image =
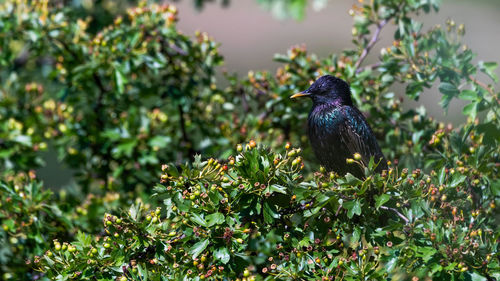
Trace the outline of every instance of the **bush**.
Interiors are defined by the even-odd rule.
[[[47,56],[54,60],[39,73],[38,67],[32,70],[42,79],[48,79],[52,91],[42,94],[42,87],[31,83],[17,91],[5,87],[6,100],[13,99],[20,103],[27,102],[25,112],[19,112],[27,121],[39,119],[43,112],[53,124],[47,128],[36,123],[32,126],[42,131],[46,141],[55,146],[66,163],[77,170],[80,183],[85,187],[95,185],[133,189],[139,184],[150,184],[157,175],[149,173],[157,166],[168,159],[188,159],[197,151],[215,152],[226,141],[217,139],[219,128],[208,124],[218,124],[216,117],[206,110],[209,103],[216,101],[217,91],[214,84],[214,67],[222,62],[215,44],[203,33],[198,33],[195,41],[175,29],[177,9],[169,5],[133,8],[128,11],[127,18],[118,17],[113,24],[95,35],[85,32],[90,21],[82,19],[73,20],[67,10],[53,7],[49,11],[47,6],[31,6],[25,3],[17,4],[6,2],[4,9],[5,23],[12,23],[4,38],[4,49],[12,50],[15,41],[24,40],[28,48],[24,60],[27,65],[41,57]],[[6,66],[13,66],[17,61],[11,52],[6,52],[3,61]],[[12,83],[23,83],[17,72],[6,68],[4,72],[11,74]],[[14,98],[19,92],[27,96],[33,87],[38,99],[26,98],[22,99]],[[29,136],[11,137],[23,144],[29,141]],[[35,81],[30,71],[23,69],[22,73]],[[216,110],[221,107],[216,102],[209,106]],[[144,172],[134,172],[138,168]]]
[[[41,271],[45,271],[52,278],[77,277],[84,280],[94,278],[101,280],[139,280],[146,277],[150,280],[244,278],[250,280],[287,279],[327,280],[342,276],[347,280],[362,279],[391,279],[432,276],[436,280],[449,280],[455,276],[473,278],[498,276],[499,264],[496,258],[498,225],[498,216],[492,216],[496,207],[492,199],[499,189],[488,185],[490,174],[477,178],[476,154],[471,154],[467,162],[459,163],[457,170],[444,168],[426,174],[419,169],[399,171],[393,167],[381,175],[371,173],[372,167],[365,167],[367,178],[362,181],[350,175],[340,178],[331,173],[316,173],[313,180],[304,180],[300,172],[304,166],[298,149],[290,149],[284,154],[273,153],[250,142],[244,151],[224,164],[212,159],[202,162],[198,157],[191,167],[184,166],[180,171],[171,165],[164,165],[161,185],[155,186],[156,196],[163,198],[164,205],[150,211],[137,204],[120,216],[105,214],[103,221],[103,235],[92,237],[81,235],[62,252],[58,240],[45,256],[37,260]]]
[[[355,48],[322,59],[308,52],[304,46],[296,46],[274,59],[283,64],[274,75],[266,71],[250,71],[245,79],[227,74],[228,86],[220,89],[215,80],[216,67],[223,62],[216,43],[204,32],[189,38],[176,29],[177,13],[175,6],[140,3],[125,11],[119,9],[97,20],[86,16],[99,14],[99,8],[70,10],[56,1],[7,1],[0,5],[0,15],[3,31],[0,35],[0,138],[0,205],[0,240],[6,245],[0,252],[1,271],[3,279],[73,279],[124,280],[208,279],[279,280],[382,279],[491,280],[500,278],[498,246],[500,217],[496,207],[500,197],[499,161],[500,154],[499,93],[487,83],[496,83],[495,62],[472,63],[474,53],[460,42],[466,28],[450,20],[426,31],[414,18],[420,12],[438,11],[437,1],[379,1],[352,6],[354,25],[352,31]],[[349,174],[341,177],[315,165],[303,130],[309,105],[293,103],[288,96],[307,87],[311,81],[324,74],[338,75],[350,83],[355,104],[367,115],[389,164],[389,170],[377,175],[372,164],[365,168],[365,178],[359,179]],[[424,108],[406,110],[401,107],[401,98],[389,91],[397,82],[406,85],[406,97],[417,100],[429,88],[438,84],[444,111],[454,97],[467,101],[463,111],[468,120],[455,128],[428,117]],[[76,171],[77,188],[57,192],[43,191],[33,171],[44,164],[39,152],[53,146],[63,161]],[[382,29],[391,22],[397,25],[392,45],[381,50],[378,62],[366,65],[365,58],[373,50]],[[285,1],[291,15],[300,18],[303,1]],[[354,158],[345,165],[360,165]],[[271,5],[282,1],[263,1]],[[299,146],[291,149],[289,141]]]
[[[50,245],[50,241],[58,235],[61,237],[71,238],[63,234],[64,230],[72,228],[72,224],[68,217],[64,215],[55,202],[51,202],[51,192],[42,190],[41,184],[27,180],[28,175],[19,175],[8,182],[0,181],[1,194],[0,199],[0,218],[2,230],[0,233],[0,241],[3,245],[0,254],[0,259],[1,271],[5,273],[2,279],[9,279],[14,276],[38,279],[40,274],[30,269],[29,264],[33,258],[34,254],[39,255],[43,254]]]
[[[6,175],[0,182],[0,241],[3,245],[0,254],[0,270],[3,274],[2,279],[7,280],[39,279],[45,275],[34,269],[32,262],[35,256],[42,256],[51,245],[54,239],[72,240],[78,232],[99,233],[101,230],[99,226],[102,216],[107,211],[118,211],[127,201],[126,195],[121,195],[115,192],[111,192],[101,195],[88,194],[84,199],[80,200],[74,196],[63,191],[56,193],[43,189],[41,182],[36,181],[34,172],[27,173],[20,173],[13,175]]]

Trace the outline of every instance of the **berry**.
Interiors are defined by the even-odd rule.
[[[246,277],[250,276],[250,271],[247,269],[245,269],[243,273],[243,276]]]

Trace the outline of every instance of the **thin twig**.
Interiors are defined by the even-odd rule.
[[[487,91],[493,96],[498,103],[500,103],[500,101],[496,95],[495,94],[493,90],[487,85],[481,81],[478,80],[471,75],[469,75],[468,78],[473,82]]]
[[[409,223],[409,219],[407,218],[397,210],[393,208],[384,206],[381,206],[380,208],[385,210],[389,210],[395,212],[400,218],[404,220],[407,225]]]
[[[245,113],[249,112],[249,105],[247,99],[246,94],[242,87],[240,86],[238,90],[239,95],[240,94],[242,101],[242,105]]]
[[[379,39],[380,33],[383,27],[388,23],[388,19],[384,19],[377,24],[377,27],[371,39],[362,52],[359,59],[358,60],[355,64],[354,68],[357,70],[356,72],[357,74],[360,66],[367,56],[369,52]]]
[[[356,73],[359,73],[364,71],[365,70],[369,70],[367,69],[371,70],[375,69],[382,65],[381,61],[376,63],[370,64],[360,68],[356,70]]]

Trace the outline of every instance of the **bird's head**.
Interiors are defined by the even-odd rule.
[[[315,105],[324,104],[333,104],[338,106],[343,105],[352,105],[352,102],[350,88],[348,83],[341,79],[330,75],[325,75],[316,80],[308,89],[302,92],[292,95],[291,98],[304,97],[310,97]]]

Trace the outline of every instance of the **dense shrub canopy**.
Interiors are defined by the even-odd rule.
[[[457,280],[492,280],[500,278],[499,253],[499,202],[500,93],[489,85],[499,82],[494,72],[497,63],[488,62],[473,63],[474,53],[460,42],[466,28],[450,20],[425,31],[417,20],[419,12],[438,11],[438,1],[377,1],[358,4],[349,11],[355,21],[352,30],[354,48],[321,59],[302,46],[294,46],[274,59],[282,64],[275,73],[251,70],[244,79],[227,74],[228,87],[221,88],[215,79],[216,67],[224,63],[217,44],[203,31],[192,36],[181,33],[176,27],[178,12],[174,6],[132,2],[131,8],[103,12],[97,7],[65,7],[62,1],[6,1],[0,5],[0,217],[0,270],[3,279],[164,280],[238,279],[249,280],[387,280]],[[356,106],[366,113],[389,164],[389,170],[377,175],[372,164],[365,168],[365,177],[339,176],[316,165],[304,133],[309,104],[292,102],[290,95],[307,87],[311,81],[327,73],[349,81]],[[406,85],[406,97],[417,100],[431,86],[438,85],[444,111],[455,97],[468,102],[463,111],[468,120],[455,128],[430,118],[424,108],[405,110],[392,88],[397,82]],[[41,152],[51,148],[57,152],[61,160],[75,171],[76,188],[54,192],[44,190],[34,171],[44,165]],[[397,25],[392,46],[382,47],[378,61],[367,65],[364,58],[374,50],[382,29],[388,24]],[[268,5],[286,5],[283,13],[302,18],[305,1],[260,1]],[[362,165],[353,157],[345,165]]]

